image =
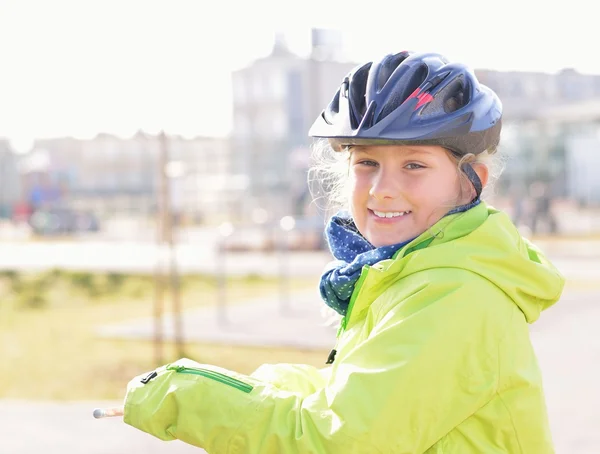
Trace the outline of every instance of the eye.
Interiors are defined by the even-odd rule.
[[[357,162],[358,165],[371,166],[376,167],[374,166],[378,166],[378,163],[374,161],[370,160],[364,160]]]
[[[415,163],[409,163],[404,167],[410,170],[415,170],[425,168],[423,165]]]

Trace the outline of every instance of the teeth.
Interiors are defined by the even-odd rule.
[[[384,218],[389,218],[401,216],[402,216],[411,212],[410,211],[396,212],[382,212],[373,210],[374,214],[379,217]]]

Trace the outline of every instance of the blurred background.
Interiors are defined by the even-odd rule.
[[[477,1],[407,4],[256,0],[252,2],[136,1],[0,0],[0,343],[0,453],[124,453],[143,448],[148,453],[200,452],[181,443],[161,443],[115,420],[93,421],[92,408],[121,402],[129,378],[182,356],[248,373],[264,362],[304,362],[322,367],[336,338],[321,313],[317,285],[322,268],[330,259],[323,236],[324,223],[332,212],[324,200],[313,200],[307,182],[311,142],[306,132],[348,71],[367,58],[406,49],[439,52],[474,67],[480,81],[495,90],[505,106],[501,150],[507,158],[504,172],[488,202],[508,213],[525,236],[542,248],[569,280],[563,298],[530,328],[543,371],[557,453],[598,453],[600,337],[597,333],[600,259],[600,63],[591,48],[597,21],[586,3],[576,0],[565,6],[507,1],[486,13]]]

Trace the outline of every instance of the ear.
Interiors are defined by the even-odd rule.
[[[483,189],[484,188],[485,188],[488,182],[489,176],[489,171],[488,166],[482,163],[473,163],[472,166],[481,181]]]

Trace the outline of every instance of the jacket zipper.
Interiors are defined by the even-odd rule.
[[[347,326],[348,321],[350,317],[356,299],[359,293],[365,279],[370,269],[370,265],[365,265],[364,272],[360,275],[358,280],[356,284],[350,300],[346,314],[342,320],[336,336],[338,338],[343,332]],[[334,361],[337,353],[337,349],[335,348],[330,351],[326,364],[332,364]],[[337,341],[336,346],[337,348]]]
[[[165,369],[174,371],[178,373],[183,373],[203,376],[224,384],[228,385],[246,393],[250,393],[253,389],[253,386],[222,373],[206,369],[185,367],[185,366],[170,365]]]
[[[371,267],[369,265],[365,265],[364,271],[360,276],[356,284],[350,300],[347,312],[342,320],[336,336],[338,338],[346,328],[354,305],[364,281]],[[404,250],[403,257],[414,251],[425,248],[434,240],[434,236],[423,241],[408,249]],[[335,348],[330,351],[326,364],[332,364],[334,361],[338,350]],[[401,249],[394,254],[395,259],[402,250]],[[336,346],[337,348],[337,341]]]
[[[351,315],[352,310],[359,293],[368,273],[371,268],[369,265],[365,265],[364,272],[360,275],[358,280],[356,284],[349,303],[348,309],[346,314],[342,320],[339,332],[338,333],[338,337],[346,328]]]

